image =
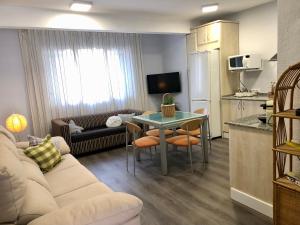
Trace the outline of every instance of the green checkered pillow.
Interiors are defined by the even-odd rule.
[[[54,145],[51,141],[51,136],[49,135],[48,134],[41,144],[32,147],[28,147],[24,152],[27,156],[31,158],[38,164],[40,168],[43,172],[47,172],[51,170],[53,168],[62,160],[60,152],[56,149]]]

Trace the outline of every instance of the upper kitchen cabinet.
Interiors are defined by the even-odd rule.
[[[190,34],[187,35],[187,48],[188,54],[192,54],[196,52],[200,52],[211,51],[216,49],[220,49],[220,65],[221,95],[227,95],[235,93],[239,87],[239,76],[236,76],[236,74],[232,74],[228,69],[227,58],[231,55],[235,55],[239,53],[239,26],[237,22],[228,21],[220,20],[212,22],[196,27],[192,29]]]
[[[199,27],[197,30],[197,50],[200,51],[206,51],[220,48],[221,32],[221,22],[214,22]]]
[[[190,34],[187,35],[187,49],[188,53],[195,53],[197,50],[197,29],[192,29]]]

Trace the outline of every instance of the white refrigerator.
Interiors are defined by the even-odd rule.
[[[208,52],[199,52],[188,55],[188,65],[189,87],[190,111],[192,112],[200,108],[205,108],[209,116],[211,136],[212,138],[222,136],[221,127],[221,106],[220,75],[219,50],[213,50]]]

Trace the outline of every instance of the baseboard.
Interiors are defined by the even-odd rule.
[[[240,191],[236,189],[231,187],[230,191],[231,193],[231,198],[236,201],[250,208],[271,218],[273,218],[273,208],[272,204],[265,202],[246,193]]]

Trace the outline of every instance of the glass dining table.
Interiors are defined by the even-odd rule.
[[[163,175],[167,175],[168,171],[167,160],[167,148],[166,139],[164,131],[166,129],[175,129],[179,127],[182,123],[192,119],[205,118],[204,122],[202,126],[201,134],[201,138],[204,154],[204,160],[206,164],[208,161],[208,139],[207,141],[208,133],[207,135],[208,128],[207,119],[207,115],[201,114],[192,113],[188,112],[176,111],[175,116],[173,117],[164,117],[161,112],[155,113],[148,115],[141,115],[133,117],[133,121],[143,124],[149,125],[159,129],[160,137],[160,146],[161,166],[161,170]]]

